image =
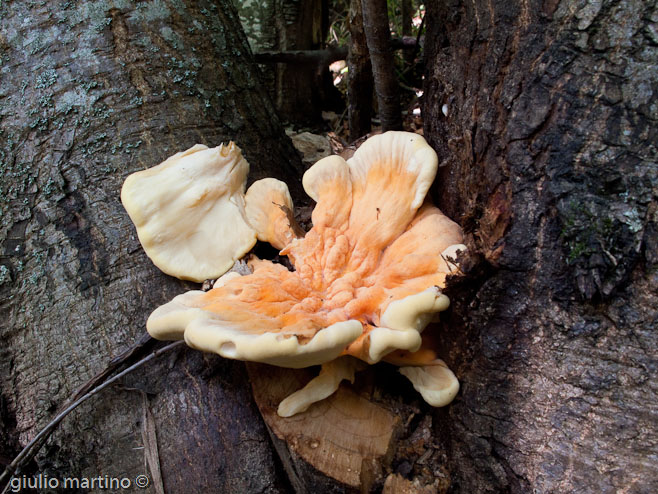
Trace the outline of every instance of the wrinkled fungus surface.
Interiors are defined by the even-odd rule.
[[[421,347],[421,332],[435,313],[448,308],[448,299],[441,292],[446,276],[456,267],[441,253],[450,252],[452,256],[463,239],[461,229],[425,198],[436,173],[437,156],[420,135],[401,132],[390,132],[368,139],[347,162],[336,155],[321,160],[307,171],[303,179],[304,189],[317,203],[312,215],[313,227],[302,239],[287,234],[280,254],[289,256],[294,272],[267,260],[252,259],[249,263],[254,273],[219,281],[209,292],[193,291],[179,296],[153,313],[146,324],[150,334],[159,339],[185,339],[190,346],[227,357],[263,362],[288,367],[301,367],[328,362],[341,355],[351,355],[370,363],[378,361],[394,350],[415,351]]]

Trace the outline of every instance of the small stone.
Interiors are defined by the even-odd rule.
[[[302,155],[302,161],[307,168],[311,166],[321,159],[330,155],[331,155],[331,147],[330,142],[326,137],[308,132],[304,132],[297,134],[290,134],[294,146]]]

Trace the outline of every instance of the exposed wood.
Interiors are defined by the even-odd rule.
[[[324,402],[316,403],[303,414],[286,419],[275,414],[281,400],[307,383],[316,373],[316,369],[292,370],[254,364],[247,364],[256,401],[274,437],[273,444],[296,493],[333,492],[381,492],[390,475],[401,475],[416,487],[423,488],[430,486],[437,492],[443,492],[450,484],[450,475],[446,468],[445,446],[438,431],[450,425],[445,419],[446,409],[433,409],[423,402],[407,380],[401,376],[396,367],[386,364],[378,364],[356,374],[354,385],[343,383],[337,393]],[[427,330],[434,331],[439,328],[433,325]]]
[[[383,131],[402,129],[402,124],[399,95],[399,88],[395,72],[390,44],[390,34],[386,0],[362,0],[363,25],[371,60],[375,91],[377,96],[378,108]]]
[[[417,481],[411,481],[398,474],[392,474],[387,477],[381,494],[437,494],[446,492],[446,488],[439,488],[437,484],[423,485]]]
[[[473,260],[470,279],[452,288],[453,312],[441,341],[462,384],[461,394],[450,408],[449,426],[445,430],[452,480],[451,493],[488,493],[621,492],[638,494],[658,491],[658,471],[654,459],[658,453],[658,383],[654,377],[658,362],[656,247],[656,127],[655,82],[656,37],[650,31],[656,18],[656,2],[475,2],[428,2],[424,108],[425,136],[437,149],[442,165],[434,191],[439,207],[466,226]]]
[[[390,412],[356,393],[350,386],[342,385],[334,395],[311,406],[307,411],[288,418],[279,417],[275,411],[282,400],[305,385],[314,375],[313,370],[302,370],[286,369],[256,364],[247,364],[256,402],[267,424],[278,438],[284,440],[292,454],[308,463],[325,475],[351,487],[368,491],[376,479],[376,471],[380,474],[390,462],[395,431],[400,425],[399,419]],[[308,487],[309,479],[305,478],[303,483]],[[302,475],[307,477],[312,476],[307,473]],[[368,481],[368,473],[373,478]]]

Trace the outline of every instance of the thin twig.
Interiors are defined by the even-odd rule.
[[[60,410],[62,410],[78,399],[86,394],[92,389],[100,385],[111,375],[131,360],[142,351],[151,343],[155,341],[148,333],[144,333],[132,346],[112,359],[108,364],[105,369],[97,374],[88,381],[73,395],[69,399]],[[23,465],[36,454],[54,431],[50,431],[50,433],[43,435],[38,441],[34,441],[25,448],[30,447],[34,453],[28,454],[26,451],[26,459],[21,462],[21,466]],[[6,472],[0,476],[0,485],[6,474]],[[11,468],[11,465],[6,468]]]
[[[148,404],[148,399],[146,393],[141,391],[143,412],[142,419],[142,441],[145,447],[144,452],[145,460],[151,475],[151,484],[157,494],[165,494],[163,481],[160,464],[160,459],[157,441],[157,435],[155,421]]]
[[[146,346],[155,341],[146,331],[132,346],[112,359],[108,364],[106,368],[91,379],[80,388],[70,399],[71,402],[76,400],[103,382],[113,373],[138,354],[144,350]]]
[[[180,340],[154,351],[150,354],[91,390],[79,398],[61,412],[50,422],[32,439],[6,468],[0,478],[0,485],[7,480],[7,484],[1,494],[6,494],[10,486],[10,481],[12,476],[21,466],[32,458],[38,451],[45,441],[63,419],[73,410],[82,403],[108,386],[158,356],[176,347],[183,345],[184,341]]]

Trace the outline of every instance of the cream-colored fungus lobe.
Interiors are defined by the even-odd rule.
[[[336,391],[343,380],[354,381],[355,373],[360,370],[366,367],[365,363],[349,356],[345,356],[333,360],[322,365],[319,375],[313,379],[303,388],[290,395],[281,402],[277,411],[278,415],[282,417],[289,417],[307,410],[310,405],[328,397]]]
[[[437,407],[445,406],[451,402],[459,391],[459,383],[452,371],[446,365],[442,360],[437,359],[429,365],[419,366],[400,367],[400,372],[411,381],[414,387],[423,397],[426,402]]]
[[[121,193],[121,200],[136,228],[140,242],[149,258],[164,272],[178,278],[200,282],[218,277],[229,269],[235,261],[244,256],[256,243],[256,233],[248,223],[245,215],[244,192],[249,165],[235,144],[231,143],[213,148],[198,144],[188,150],[176,154],[157,166],[132,174],[125,180]]]
[[[293,202],[286,184],[273,178],[266,178],[254,182],[248,189],[245,197],[246,205],[246,214],[248,222],[257,233],[258,240],[269,243],[274,247],[280,250],[287,245],[294,239],[303,236],[303,232],[294,220],[293,213]]]

